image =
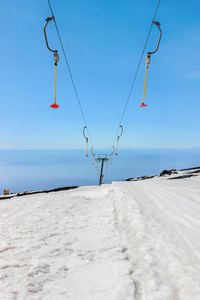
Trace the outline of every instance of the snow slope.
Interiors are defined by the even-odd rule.
[[[130,265],[128,261],[124,259],[121,243],[115,224],[112,201],[107,198],[107,186],[101,187],[84,187],[74,190],[44,195],[25,196],[0,202],[1,216],[1,240],[0,253],[1,257],[0,274],[1,281],[0,292],[0,299],[92,299],[133,299],[134,287],[129,275]]]
[[[111,193],[114,197],[114,203],[117,216],[117,222],[120,233],[127,248],[127,255],[133,267],[133,272],[132,277],[135,284],[137,299],[193,299],[200,300],[200,176],[196,176],[191,178],[168,180],[168,179],[188,172],[179,172],[179,175],[168,176],[164,178],[155,178],[150,180],[118,183],[113,183]]]
[[[46,194],[29,195],[0,201],[0,299],[26,299],[121,300],[200,300],[200,173],[196,173],[194,177],[179,179],[168,179],[183,174],[187,175],[188,171],[183,171],[176,175],[157,177],[142,181],[117,182],[99,187],[82,187],[78,189]]]

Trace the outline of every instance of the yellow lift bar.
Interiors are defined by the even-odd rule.
[[[146,104],[144,104],[145,97],[146,91],[147,75],[148,69],[150,62],[151,58],[151,54],[152,54],[156,53],[159,47],[160,42],[162,34],[161,28],[160,27],[160,23],[158,22],[153,21],[153,25],[154,23],[158,28],[160,32],[160,34],[156,49],[156,50],[152,52],[148,52],[146,57],[145,64],[146,62],[146,67],[145,80],[144,89],[143,100],[141,105],[138,106],[140,107],[144,107],[148,105]]]
[[[53,50],[49,47],[47,38],[46,33],[46,27],[50,21],[54,20],[54,17],[49,17],[45,20],[46,22],[44,26],[44,33],[47,49],[48,47],[48,50],[54,53],[54,57],[55,73],[55,86],[54,99],[54,103],[49,106],[52,108],[59,108],[59,106],[60,105],[56,104],[56,91],[57,75],[57,64],[59,60],[58,50],[57,52],[57,50]]]

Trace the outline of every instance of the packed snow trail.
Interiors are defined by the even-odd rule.
[[[0,299],[5,300],[39,299],[94,300],[200,300],[200,174],[198,169],[193,177],[169,180],[180,175],[188,176],[189,171],[181,172],[176,175],[155,178],[142,181],[117,182],[99,187],[83,187],[73,190],[54,193],[24,196],[0,201],[0,232],[1,236],[0,247]]]
[[[134,286],[130,274],[130,265],[123,250],[118,233],[115,228],[115,224],[112,201],[107,196],[108,186],[100,187],[82,187],[75,190],[63,192],[20,197],[0,202],[1,219],[0,270],[0,299],[4,300],[11,299],[50,299],[97,300],[108,299],[113,300],[134,299]]]
[[[164,178],[157,177],[143,181],[119,182],[113,183],[110,193],[114,199],[118,227],[124,242],[127,248],[127,256],[133,267],[132,277],[135,284],[135,295],[136,299],[156,300],[200,300],[200,176],[186,179],[176,179],[170,180],[168,179],[180,175],[187,174],[187,172],[180,172],[175,176],[168,176]]]

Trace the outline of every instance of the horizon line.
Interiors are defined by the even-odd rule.
[[[11,149],[0,149],[0,151],[40,151],[57,150],[74,151],[85,151],[85,148],[34,148],[20,149],[22,148],[16,149],[18,148],[14,149],[15,148]],[[123,148],[122,146],[120,150],[122,151],[127,150],[160,150],[185,150],[200,149],[200,146],[196,146],[194,147],[187,147],[169,148],[165,147],[159,148],[149,147],[151,148],[141,147],[134,147],[136,148],[129,147]],[[96,148],[96,150],[101,151],[109,150],[109,148]],[[95,152],[95,147],[94,150]]]

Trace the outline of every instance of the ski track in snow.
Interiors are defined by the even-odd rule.
[[[133,267],[132,277],[135,283],[136,290],[135,299],[168,300],[200,300],[200,194],[200,176],[190,179],[167,180],[159,178],[143,181],[131,182],[113,183],[111,193],[115,199],[115,208],[117,216],[117,222],[119,230],[127,247],[127,252],[128,258]]]
[[[47,194],[32,195],[0,201],[0,300],[40,299],[95,300],[200,300],[200,175],[191,178],[166,180],[174,176],[158,177],[142,181],[117,182],[99,187],[83,187],[73,190]],[[178,175],[188,173],[181,171]]]
[[[108,189],[105,185],[101,187],[82,187],[75,190],[57,193],[35,195],[0,201],[1,226],[0,261],[0,299],[71,299],[76,300],[133,299],[134,286],[129,274],[131,266],[125,258],[119,236],[114,226],[113,204],[107,197]]]

